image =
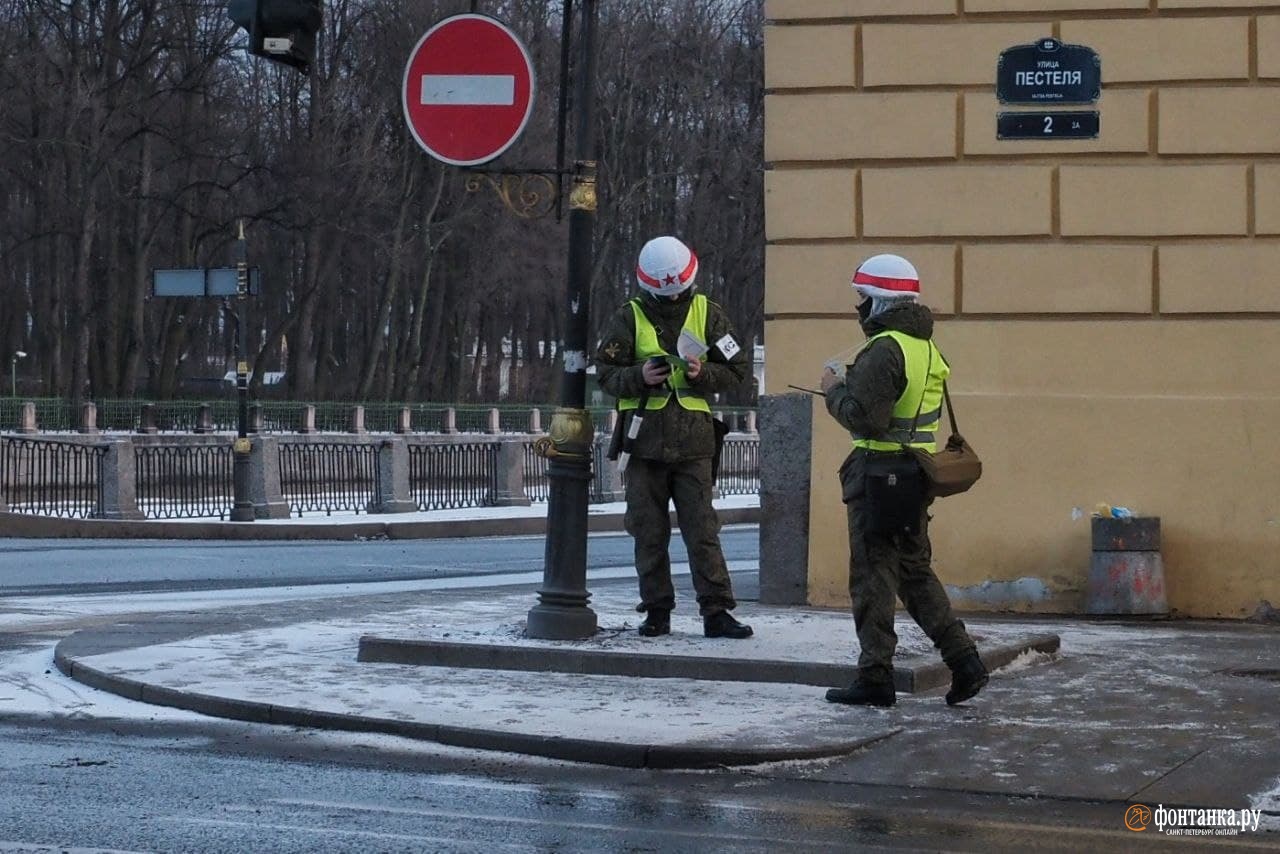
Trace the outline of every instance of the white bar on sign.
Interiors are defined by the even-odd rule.
[[[509,106],[514,104],[515,94],[515,77],[511,75],[423,75],[422,80],[421,105],[480,105]]]

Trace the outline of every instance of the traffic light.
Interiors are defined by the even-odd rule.
[[[230,18],[250,35],[250,49],[252,53],[305,71],[314,57],[316,35],[322,27],[322,0],[228,0],[227,11]]]

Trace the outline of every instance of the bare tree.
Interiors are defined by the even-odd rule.
[[[487,190],[468,192],[465,171],[430,160],[408,135],[399,103],[404,63],[417,36],[443,17],[472,8],[469,0],[329,0],[315,62],[306,76],[248,56],[221,0],[13,0],[0,7],[0,80],[9,101],[0,117],[0,307],[0,346],[32,354],[23,365],[24,392],[76,398],[226,392],[234,328],[222,306],[210,300],[149,298],[152,268],[227,265],[239,219],[248,223],[252,263],[263,270],[263,293],[251,302],[249,335],[258,394],[266,371],[285,372],[283,392],[299,398],[546,401],[554,398],[564,299],[566,230],[556,219],[519,220]],[[598,75],[601,197],[592,298],[596,321],[633,290],[634,255],[645,238],[677,232],[695,246],[703,263],[702,288],[727,308],[745,336],[762,329],[762,17],[759,0],[606,0],[602,5]],[[521,139],[495,166],[555,167],[561,4],[556,0],[489,0],[479,10],[504,19],[526,42],[539,76],[534,117]]]

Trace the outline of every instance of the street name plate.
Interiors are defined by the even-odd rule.
[[[205,293],[205,272],[203,268],[193,269],[159,269],[153,270],[153,296],[203,297]]]
[[[152,295],[156,297],[228,297],[237,295],[237,270],[233,268],[180,268],[176,269],[156,269],[152,271]],[[254,267],[249,269],[249,295],[259,295],[261,276],[260,268]]]
[[[207,296],[236,296],[238,283],[237,272],[236,268],[210,268],[208,272],[207,289]],[[248,291],[250,295],[258,295],[260,285],[260,268],[254,267],[249,269]]]
[[[1100,116],[1097,111],[1056,111],[1052,112],[1000,112],[997,117],[997,139],[1091,139],[1099,136]]]
[[[1095,102],[1100,95],[1101,69],[1099,55],[1089,47],[1063,43],[1053,38],[1043,38],[1033,44],[1011,47],[1001,53],[997,66],[997,97],[1001,103],[1018,104],[1085,104]]]

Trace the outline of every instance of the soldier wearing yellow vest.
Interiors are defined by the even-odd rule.
[[[622,417],[629,423],[644,404],[641,426],[632,444],[626,472],[626,530],[633,536],[641,602],[636,609],[647,616],[639,628],[641,636],[654,637],[670,633],[670,615],[676,604],[668,550],[671,533],[668,504],[674,503],[689,559],[694,587],[706,637],[747,638],[753,631],[728,613],[737,605],[719,539],[720,522],[712,504],[712,463],[717,441],[709,403],[710,396],[739,386],[748,374],[747,355],[722,307],[693,291],[699,262],[690,249],[674,237],[664,236],[647,242],[640,253],[636,274],[642,294],[621,306],[608,321],[596,357],[599,385],[618,400]],[[709,348],[701,358],[674,359],[682,331]]]
[[[895,597],[901,598],[909,614],[933,641],[952,672],[952,685],[945,698],[951,706],[975,696],[987,682],[988,674],[963,623],[953,615],[948,597],[932,568],[927,514],[928,500],[920,497],[918,522],[905,529],[883,534],[870,525],[865,466],[872,455],[901,452],[904,446],[936,451],[943,390],[950,368],[931,339],[934,325],[929,309],[919,304],[919,276],[911,263],[896,255],[877,255],[862,262],[853,278],[853,287],[861,298],[858,309],[862,329],[869,339],[842,377],[829,366],[820,379],[828,411],[853,436],[853,450],[840,471],[848,524],[850,548],[850,594],[860,648],[858,679],[848,688],[827,691],[828,701],[853,705],[891,706],[895,701],[892,662],[897,639],[894,629]]]

